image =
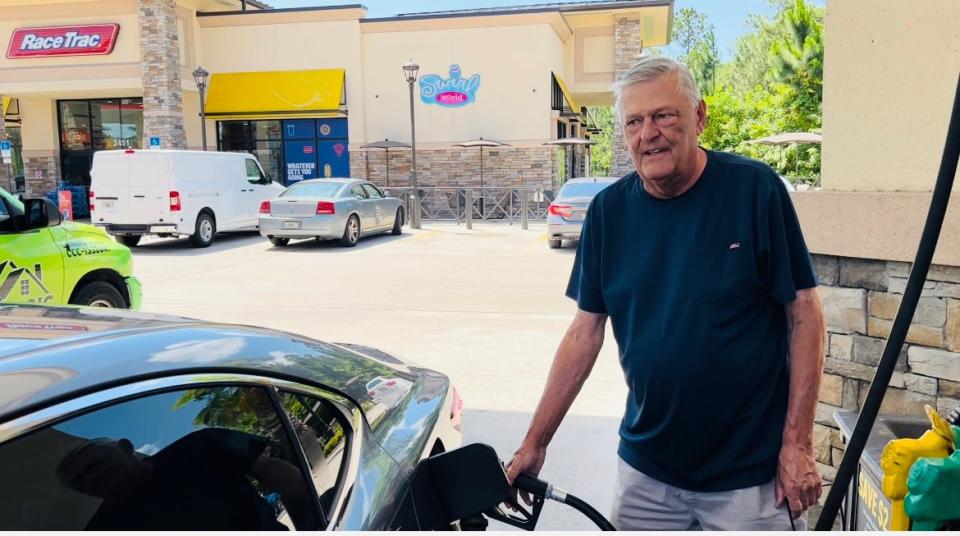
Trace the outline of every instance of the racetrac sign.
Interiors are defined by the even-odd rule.
[[[15,30],[10,41],[6,56],[8,58],[24,58],[81,55],[103,55],[110,54],[114,47],[119,30],[119,24],[101,24],[93,25],[50,27],[20,28]]]
[[[427,104],[435,104],[446,107],[459,107],[464,106],[475,101],[480,82],[480,74],[475,74],[466,79],[462,77],[460,66],[455,64],[450,66],[449,73],[449,78],[445,79],[435,73],[422,76],[419,81],[421,101]]]

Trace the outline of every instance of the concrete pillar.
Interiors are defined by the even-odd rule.
[[[160,137],[161,148],[185,149],[187,145],[184,124],[180,69],[179,46],[175,0],[139,0],[139,12],[141,63],[141,70],[143,89],[143,134],[142,147],[149,147],[149,138]]]
[[[23,119],[21,134],[23,147],[22,152],[25,181],[25,189],[28,196],[38,197],[56,189],[61,179],[61,173],[56,104],[54,100],[48,97],[19,97],[20,114]]]
[[[617,17],[615,21],[614,43],[615,47],[615,76],[617,80],[634,64],[643,51],[643,47],[641,39],[641,20],[637,18]],[[619,116],[614,118],[614,131],[612,141],[612,163],[611,176],[622,176],[635,170],[630,154],[625,144]]]

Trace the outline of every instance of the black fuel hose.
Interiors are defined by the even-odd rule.
[[[544,481],[525,473],[520,473],[512,484],[516,489],[530,493],[537,496],[563,503],[577,510],[592,521],[603,531],[613,531],[617,530],[606,518],[590,505],[581,499],[555,487]]]
[[[881,359],[834,480],[815,528],[819,531],[830,530],[865,446],[870,432],[874,424],[916,309],[937,244],[950,197],[952,187],[960,158],[960,78],[959,78],[938,175],[918,249],[902,300]]]

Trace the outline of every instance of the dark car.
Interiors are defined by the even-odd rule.
[[[446,376],[361,346],[325,343],[271,330],[104,309],[74,309],[8,305],[0,309],[0,530],[258,530],[317,529],[388,530],[401,527],[398,516],[414,470],[424,457],[460,446],[460,398]],[[366,385],[376,379],[395,378],[405,393],[389,397],[370,397]]]

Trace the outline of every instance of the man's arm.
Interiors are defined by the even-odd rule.
[[[511,483],[521,471],[538,474],[545,460],[546,448],[590,373],[603,344],[607,315],[591,313],[578,309],[575,317],[558,347],[544,390],[524,440],[507,466],[507,476]]]
[[[782,439],[776,482],[776,497],[778,506],[785,500],[796,517],[817,501],[821,493],[821,480],[816,468],[812,443],[813,427],[823,366],[825,327],[820,301],[815,288],[798,290],[796,300],[785,306],[789,329],[790,379],[787,414]]]

